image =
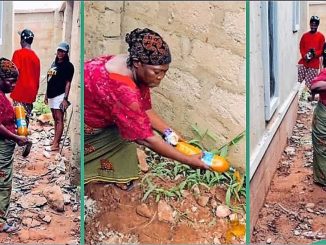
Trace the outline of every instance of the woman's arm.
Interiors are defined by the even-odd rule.
[[[157,135],[156,135],[149,137],[144,140],[137,140],[136,142],[140,144],[144,145],[148,147],[157,153],[163,156],[186,164],[194,168],[210,169],[209,168],[202,160],[201,162],[201,156],[197,155],[189,156],[183,154],[176,150],[176,149],[165,142]]]
[[[146,113],[149,118],[153,129],[163,134],[165,130],[171,128],[156,112],[152,109],[148,110],[147,109]],[[173,131],[178,135],[180,141],[185,141],[179,132],[177,132]]]
[[[0,135],[4,138],[9,140],[13,140],[15,142],[20,146],[25,145],[29,142],[28,141],[27,137],[21,136],[19,136],[13,133],[9,130],[2,124],[0,122]]]
[[[62,104],[62,108],[65,110],[67,109],[69,105],[68,100],[68,98],[70,90],[71,85],[71,81],[66,80],[68,81],[66,81],[65,92],[64,99],[61,104]]]
[[[326,81],[320,81],[316,82],[311,85],[311,89],[312,93],[315,93],[326,92]]]
[[[147,109],[146,113],[148,116],[150,120],[151,124],[153,128],[154,129],[159,132],[163,134],[164,130],[169,128],[168,124],[152,109],[148,110]]]
[[[71,86],[71,81],[68,81],[67,79],[65,89],[65,98],[68,102],[68,98]]]
[[[46,91],[45,93],[44,100],[44,104],[48,105],[46,104],[48,104],[48,99]]]

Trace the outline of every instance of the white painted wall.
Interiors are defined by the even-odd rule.
[[[261,2],[250,2],[250,143],[250,176],[252,177],[276,131],[294,98],[298,91],[297,74],[297,64],[299,57],[299,42],[303,31],[306,31],[307,2],[301,2],[300,24],[300,32],[293,33],[292,29],[293,5],[293,1],[277,1],[278,13],[278,17],[275,23],[278,29],[277,33],[277,37],[279,64],[279,104],[272,118],[269,122],[265,122],[264,101],[263,63],[267,61],[263,59],[263,52],[266,52],[262,48],[262,23]]]

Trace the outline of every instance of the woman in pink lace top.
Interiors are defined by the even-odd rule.
[[[159,34],[149,29],[136,29],[126,36],[126,41],[129,46],[129,55],[102,56],[86,61],[84,66],[85,82],[85,162],[85,184],[94,181],[101,181],[117,183],[120,188],[130,189],[132,181],[138,178],[139,169],[135,143],[144,145],[161,155],[181,162],[196,168],[208,169],[206,165],[200,160],[200,156],[186,156],[178,151],[153,132],[154,129],[162,134],[171,128],[152,109],[151,102],[150,89],[158,86],[168,70],[171,60],[171,56],[168,46]]]

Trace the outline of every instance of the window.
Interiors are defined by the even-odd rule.
[[[300,29],[300,1],[295,1],[291,2],[293,3],[293,33],[298,32]]]
[[[3,1],[0,1],[0,45],[2,45],[3,29]]]
[[[265,120],[268,121],[271,119],[279,103],[279,97],[278,60],[278,56],[277,52],[278,48],[278,44],[277,19],[278,3],[273,1],[261,1],[262,13],[262,45],[263,65],[264,87],[265,111]]]

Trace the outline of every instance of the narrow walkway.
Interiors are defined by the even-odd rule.
[[[290,138],[289,143],[283,154],[277,170],[271,184],[269,193],[267,195],[264,206],[260,212],[258,221],[254,230],[252,242],[266,244],[310,244],[315,241],[326,239],[326,192],[319,186],[313,184],[312,165],[311,125],[314,107],[306,101],[300,100],[299,105],[298,117],[293,132],[293,136]]]
[[[47,124],[43,126],[34,119],[31,123],[30,128],[32,133],[29,138],[33,141],[33,146],[29,156],[26,158],[22,158],[22,147],[16,147],[14,166],[13,188],[8,217],[9,221],[12,221],[19,225],[20,229],[16,234],[12,234],[0,233],[0,243],[4,243],[15,244],[19,243],[30,244],[79,244],[79,238],[80,216],[79,197],[76,188],[70,185],[68,169],[69,163],[66,159],[71,153],[69,145],[69,138],[61,156],[57,153],[47,152],[44,150],[47,143],[53,135],[53,127]]]

